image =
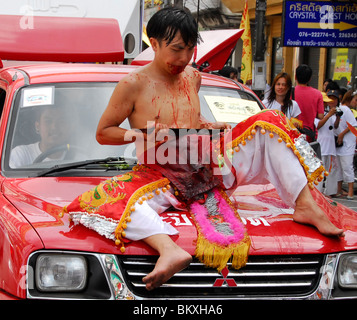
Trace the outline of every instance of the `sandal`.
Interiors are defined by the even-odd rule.
[[[340,198],[344,196],[340,193],[336,193],[338,194],[332,195],[332,197],[336,198]]]
[[[336,193],[338,194],[334,195],[334,197],[339,198],[343,197],[348,196],[348,193],[344,191],[340,192],[342,193]]]

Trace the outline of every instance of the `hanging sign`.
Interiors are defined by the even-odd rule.
[[[283,7],[283,45],[287,46],[302,47],[306,46],[311,47],[330,47],[357,48],[357,3],[347,2],[308,1],[289,1],[285,0]]]

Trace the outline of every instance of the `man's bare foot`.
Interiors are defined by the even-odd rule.
[[[344,236],[344,233],[343,229],[337,228],[328,218],[324,212],[317,204],[311,194],[308,186],[305,186],[296,201],[296,206],[295,211],[293,215],[293,220],[298,223],[307,224],[314,226],[318,229],[321,234],[328,236]]]
[[[191,255],[173,242],[169,236],[160,234],[144,239],[145,243],[146,242],[154,248],[161,254],[155,266],[153,271],[143,278],[143,281],[146,285],[147,290],[152,290],[159,287],[166,282],[176,273],[180,271],[188,266],[192,260]],[[169,241],[166,239],[163,244],[162,242],[164,238],[168,238]]]

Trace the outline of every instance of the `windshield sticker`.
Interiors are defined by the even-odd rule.
[[[54,87],[42,87],[38,88],[29,88],[24,90],[23,95],[23,107],[43,106],[44,105],[53,105],[54,103]]]
[[[238,123],[246,119],[251,116],[256,114],[261,111],[261,110],[257,102],[255,101],[246,100],[239,98],[220,96],[204,96],[205,99],[217,122],[225,122]]]

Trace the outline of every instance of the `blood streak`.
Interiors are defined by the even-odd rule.
[[[168,65],[170,73],[174,75],[176,75],[182,72],[183,72],[183,71],[185,68],[185,66],[176,66],[168,63],[167,65]]]
[[[173,117],[173,121],[177,129],[178,128],[179,128],[178,124],[177,120],[178,122],[178,108],[176,108],[174,103],[172,103],[172,109]]]

